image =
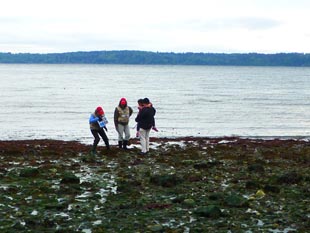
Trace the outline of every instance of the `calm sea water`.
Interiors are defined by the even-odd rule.
[[[157,111],[156,122],[159,132],[152,132],[150,136],[161,137],[194,136],[234,136],[257,137],[308,137],[310,133],[310,68],[264,67],[185,66],[103,65],[14,65],[0,65],[0,140],[45,139],[77,140],[88,144],[92,143],[92,137],[89,131],[88,119],[90,114],[99,104],[103,107],[109,120],[108,129],[108,136],[112,141],[116,140],[117,136],[113,123],[113,112],[121,97],[126,97],[130,106],[135,110],[130,123],[132,136],[135,136],[135,123],[134,119],[137,113],[137,99],[146,97],[150,99]]]

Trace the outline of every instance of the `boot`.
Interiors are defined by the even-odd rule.
[[[106,150],[110,150],[109,140],[105,140],[104,143],[105,141]]]
[[[128,150],[127,146],[128,144],[128,140],[124,140],[123,143],[123,148],[124,150]]]
[[[96,155],[96,147],[98,146],[94,145],[93,144],[91,151],[91,155]]]
[[[122,141],[118,141],[118,146],[120,150],[122,147]]]

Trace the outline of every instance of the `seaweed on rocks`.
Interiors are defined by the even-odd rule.
[[[91,146],[75,142],[51,140],[0,141],[0,232],[7,232],[182,232],[287,232],[291,231],[304,232],[310,231],[310,212],[309,179],[310,169],[310,143],[305,140],[272,140],[232,138],[152,138],[151,152],[145,156],[140,156],[137,140],[133,139],[129,150],[119,150],[114,145],[109,152],[103,147],[98,146],[98,153],[95,157],[89,153]]]

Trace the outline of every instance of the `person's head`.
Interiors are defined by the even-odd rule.
[[[143,105],[147,105],[151,103],[150,102],[148,98],[144,98],[142,101]]]
[[[127,102],[126,98],[121,98],[119,104],[119,106],[124,107],[128,106],[127,105]]]
[[[98,106],[95,111],[95,114],[99,116],[105,115],[104,114],[104,112],[102,107],[100,106]]]
[[[143,99],[140,99],[137,101],[138,105],[139,106],[143,106]]]

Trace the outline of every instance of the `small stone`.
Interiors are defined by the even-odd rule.
[[[37,168],[26,168],[20,171],[20,177],[34,177],[40,174],[39,173],[39,172]]]
[[[61,184],[78,184],[80,183],[80,179],[78,177],[71,173],[67,173],[67,175],[66,173],[61,181]]]
[[[252,164],[248,166],[248,169],[250,172],[263,173],[265,170],[264,166],[261,164]]]
[[[203,217],[218,218],[222,215],[222,213],[219,207],[215,205],[208,205],[210,206],[200,207],[195,211],[195,215],[196,214]]]
[[[190,199],[185,199],[183,203],[187,206],[192,207],[195,205],[195,201],[193,199],[189,198]]]
[[[262,190],[258,190],[255,195],[256,198],[262,198],[266,195],[264,191]]]
[[[160,224],[156,224],[154,225],[150,225],[147,227],[149,231],[150,230],[152,232],[160,232],[164,229],[163,228]]]
[[[235,194],[233,194],[231,195],[224,199],[226,200],[225,201],[226,205],[233,207],[242,207],[246,205],[246,199],[245,199],[239,195]]]

